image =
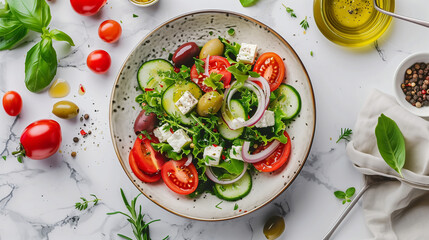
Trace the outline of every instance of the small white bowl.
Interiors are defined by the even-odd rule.
[[[394,78],[394,88],[395,96],[399,104],[410,112],[418,116],[425,117],[429,117],[429,106],[422,106],[420,109],[412,105],[405,99],[405,95],[401,88],[401,85],[404,81],[404,75],[407,69],[411,67],[413,64],[421,62],[429,63],[429,53],[422,52],[420,53],[416,53],[409,56],[401,62],[396,71]]]
[[[128,1],[135,5],[141,7],[148,7],[153,5],[157,3],[159,0],[155,0],[151,2],[146,4],[144,3],[139,3],[132,0],[130,0]]]

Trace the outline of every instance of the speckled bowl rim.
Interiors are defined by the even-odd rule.
[[[253,18],[243,14],[231,11],[212,9],[201,10],[185,13],[172,18],[159,25],[144,37],[133,49],[124,61],[119,71],[113,86],[110,99],[109,108],[109,125],[112,142],[115,152],[124,171],[135,186],[144,196],[162,208],[176,215],[189,219],[210,222],[229,220],[244,216],[253,212],[267,205],[284,192],[294,181],[302,169],[307,159],[311,149],[314,138],[314,135],[316,127],[316,107],[313,87],[307,71],[302,61],[295,51],[283,37],[267,25]],[[137,185],[137,184],[133,179],[130,172],[128,172],[124,163],[127,161],[123,161],[120,155],[115,141],[115,137],[113,131],[113,120],[112,122],[113,106],[112,102],[116,89],[115,87],[120,79],[121,72],[125,69],[125,65],[128,61],[130,57],[137,49],[141,44],[145,42],[147,38],[164,26],[179,19],[192,15],[199,14],[204,14],[202,13],[229,14],[244,18],[257,24],[265,28],[275,35],[293,54],[299,62],[307,78],[311,94],[313,109],[313,120],[314,124],[309,147],[303,162],[291,180],[273,197],[257,207],[253,209],[234,216],[216,219],[208,219],[189,216],[181,214],[170,209],[157,202],[144,193]]]

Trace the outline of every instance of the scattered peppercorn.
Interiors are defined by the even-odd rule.
[[[406,70],[404,76],[404,80],[401,84],[401,89],[405,95],[405,99],[412,105],[418,108],[425,106],[429,106],[429,95],[427,94],[429,86],[429,63],[415,63]]]
[[[84,119],[87,120],[89,119],[89,114],[84,114]]]
[[[79,138],[78,137],[74,137],[73,140],[75,143],[79,142]]]
[[[76,152],[72,152],[71,155],[74,159],[75,158],[77,154]]]

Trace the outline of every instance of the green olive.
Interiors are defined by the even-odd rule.
[[[272,216],[274,217],[270,217],[265,224],[263,230],[263,232],[265,236],[268,240],[273,240],[278,238],[283,232],[285,228],[285,225],[284,218],[279,216]]]
[[[79,109],[77,105],[72,102],[68,101],[60,101],[56,103],[55,103],[53,107],[52,113],[56,115],[57,117],[65,119],[69,119],[73,118],[77,116],[79,112]]]
[[[219,56],[223,55],[224,50],[224,46],[222,42],[219,39],[215,38],[217,39],[212,39],[205,44],[201,50],[199,56],[200,59],[203,59],[207,57],[208,55],[213,56]]]
[[[205,93],[199,100],[197,107],[197,113],[201,116],[208,116],[209,114],[213,114],[218,112],[222,106],[223,96],[216,91],[212,91],[212,92]]]

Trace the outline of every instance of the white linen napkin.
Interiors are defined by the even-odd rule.
[[[352,141],[347,146],[347,153],[349,158],[358,170],[366,176],[366,181],[370,180],[371,176],[379,175],[396,179],[400,181],[386,181],[369,188],[363,197],[363,206],[367,225],[374,237],[371,239],[384,240],[418,240],[429,239],[429,122],[410,113],[398,105],[394,98],[379,91],[373,90],[358,117],[353,133]],[[397,124],[405,138],[406,150],[405,166],[402,170],[403,178],[386,164],[378,150],[375,134],[375,128],[381,113],[394,120]]]

